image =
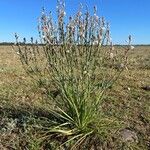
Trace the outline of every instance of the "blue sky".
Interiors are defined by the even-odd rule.
[[[110,21],[112,37],[114,43],[119,44],[125,43],[125,41],[130,33],[133,37],[133,44],[150,44],[150,0],[65,0],[66,6],[66,11],[67,15],[74,14],[77,10],[80,2],[84,5],[87,4],[92,13],[93,5],[97,5],[98,11],[98,16],[104,16],[109,23]],[[28,39],[33,36],[34,38],[38,38],[37,25],[37,20],[40,15],[41,9],[44,6],[48,12],[49,11],[55,12],[56,4],[56,0],[1,0],[0,3],[0,42],[5,42],[14,41],[14,33],[17,32],[21,38],[25,37]]]

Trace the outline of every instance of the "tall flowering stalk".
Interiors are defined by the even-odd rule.
[[[58,1],[57,10],[58,17],[57,24],[53,19],[51,12],[48,16],[43,8],[42,15],[39,19],[39,26],[38,24],[39,35],[41,39],[43,52],[39,51],[39,46],[34,44],[32,39],[32,55],[29,54],[30,49],[28,49],[26,45],[24,50],[19,46],[19,54],[23,65],[27,66],[35,72],[35,69],[42,68],[36,58],[45,58],[41,60],[46,60],[45,67],[39,70],[38,73],[47,80],[49,80],[54,87],[59,91],[59,96],[54,96],[50,91],[48,94],[55,103],[55,107],[51,111],[54,116],[60,120],[52,127],[52,129],[48,132],[52,134],[56,133],[62,135],[67,136],[67,143],[75,139],[78,144],[91,134],[97,133],[93,125],[93,124],[100,120],[102,115],[101,103],[106,92],[114,83],[118,78],[124,67],[116,69],[116,65],[126,63],[127,59],[127,54],[131,46],[131,36],[129,36],[129,44],[122,58],[120,59],[112,43],[110,35],[109,23],[106,23],[104,17],[100,18],[97,14],[97,8],[94,6],[94,15],[90,14],[87,7],[85,13],[82,13],[82,7],[81,5],[76,15],[70,16],[67,23],[65,23],[65,6],[64,1]],[[18,44],[18,36],[16,36],[16,41]],[[46,70],[46,75],[42,73]],[[31,60],[27,57],[33,58]]]

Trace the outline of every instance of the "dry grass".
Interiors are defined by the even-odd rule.
[[[41,149],[37,146],[41,145],[36,140],[35,132],[33,135],[25,132],[30,130],[25,126],[30,119],[33,125],[33,120],[39,116],[43,116],[48,118],[49,114],[48,109],[51,104],[47,104],[48,100],[44,93],[44,88],[36,88],[38,87],[26,74],[22,68],[18,57],[12,49],[11,46],[0,46],[0,135],[1,133],[0,142],[0,149],[25,149],[25,145],[28,145],[32,149]],[[130,145],[125,145],[124,148],[129,147],[135,149],[141,149],[145,150],[150,148],[150,107],[150,91],[146,91],[141,88],[144,86],[150,86],[150,46],[138,46],[130,52],[129,57],[129,65],[128,70],[125,70],[117,82],[109,92],[103,104],[103,107],[105,114],[111,117],[115,117],[124,124],[124,127],[130,129],[136,133],[138,137],[138,142],[133,143]],[[111,143],[104,148],[108,149],[119,149],[120,143],[118,139],[110,142],[108,138],[105,142]],[[17,123],[14,121],[17,120]],[[32,141],[29,143],[28,141]]]

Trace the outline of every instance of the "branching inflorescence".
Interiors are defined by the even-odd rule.
[[[21,46],[18,41],[18,37],[16,34],[16,40],[21,61],[26,71],[34,78],[36,77],[36,81],[48,81],[59,93],[59,97],[48,92],[49,97],[54,101],[55,107],[51,111],[55,117],[61,119],[51,129],[48,133],[57,133],[68,137],[68,142],[77,139],[78,143],[84,140],[88,136],[96,132],[96,129],[91,125],[100,120],[103,113],[101,107],[103,97],[108,89],[111,88],[114,83],[118,78],[127,62],[127,52],[134,47],[131,46],[131,36],[129,36],[129,41],[124,53],[118,53],[113,46],[110,35],[109,24],[105,22],[104,16],[100,18],[97,14],[97,8],[94,6],[94,15],[91,15],[87,7],[85,13],[82,13],[82,4],[80,7],[76,15],[70,16],[67,23],[65,23],[65,18],[66,14],[65,9],[65,5],[63,1],[58,1],[57,10],[58,18],[57,22],[53,19],[51,11],[48,16],[43,8],[42,15],[39,19],[38,29],[42,47],[36,41],[35,45],[32,37],[31,42],[31,46],[26,46],[28,45]],[[43,86],[49,91],[50,86]],[[24,44],[26,43],[26,39],[24,39]],[[69,136],[72,136],[70,140]]]

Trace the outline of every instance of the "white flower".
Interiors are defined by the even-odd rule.
[[[93,45],[98,45],[98,40],[95,40],[93,43]]]
[[[113,52],[115,49],[113,45],[112,48]]]
[[[44,36],[43,34],[43,39],[46,38],[45,34]]]
[[[131,90],[130,87],[126,88],[130,91]]]
[[[63,12],[63,16],[67,15],[66,14],[66,12]]]
[[[82,14],[82,12],[78,12],[78,15],[81,16]]]
[[[66,53],[70,53],[69,49],[68,51],[67,49]]]
[[[99,35],[99,40],[102,40],[102,35]]]
[[[95,14],[94,13],[95,20],[98,21],[99,19],[99,17]]]
[[[132,51],[135,47],[134,46],[130,46],[130,48]]]
[[[82,31],[80,34],[81,38],[84,38],[84,33]]]
[[[104,27],[100,28],[103,30],[106,30],[106,28]]]
[[[120,65],[120,68],[124,68],[124,64],[122,62]]]
[[[84,75],[87,74],[87,73],[86,69],[83,73]]]
[[[15,54],[20,55],[20,53],[18,52]]]
[[[112,53],[110,53],[110,58],[113,59],[114,58],[114,54]]]

